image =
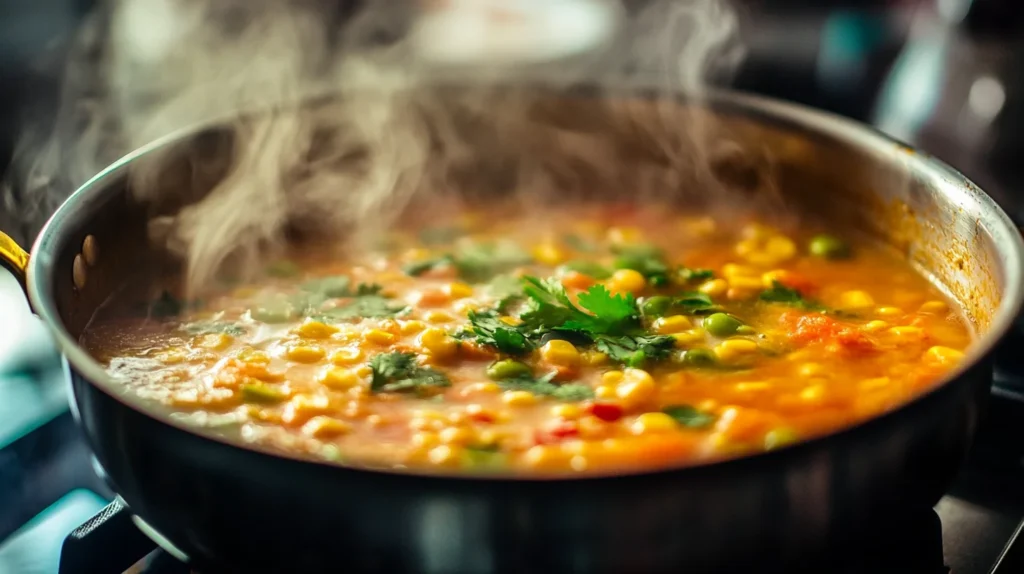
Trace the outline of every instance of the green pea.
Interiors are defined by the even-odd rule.
[[[672,298],[665,296],[654,296],[646,299],[642,305],[642,314],[646,317],[661,317],[665,315],[672,306],[673,302]]]
[[[809,245],[809,250],[812,255],[827,259],[840,259],[850,256],[849,246],[842,240],[834,236],[826,234],[820,234],[811,239]]]
[[[765,450],[773,450],[797,442],[799,436],[792,429],[784,428],[778,428],[768,432],[765,436],[764,444]]]
[[[696,348],[685,351],[681,357],[683,364],[695,367],[709,366],[715,364],[717,359],[713,352],[707,349]]]
[[[704,319],[703,325],[705,330],[713,336],[722,337],[727,337],[735,334],[744,325],[741,321],[725,313],[715,313]]]
[[[492,363],[487,369],[487,376],[494,380],[503,380],[513,378],[528,376],[532,373],[529,366],[518,361],[512,360],[502,360]]]

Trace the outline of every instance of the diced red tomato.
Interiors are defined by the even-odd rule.
[[[818,289],[818,285],[808,278],[791,271],[784,271],[775,279],[780,283],[786,287],[797,290],[804,295],[811,295]]]
[[[536,444],[549,444],[556,443],[566,438],[574,437],[579,435],[579,428],[576,422],[563,419],[559,419],[550,423],[535,432],[535,440]]]
[[[587,411],[597,418],[607,422],[614,422],[620,419],[623,414],[623,408],[617,404],[609,403],[594,403],[588,407]]]
[[[876,344],[862,331],[853,325],[845,325],[828,316],[819,314],[803,315],[793,312],[785,312],[780,318],[781,323],[786,327],[790,334],[790,339],[797,344],[805,344],[817,343],[836,344],[844,350],[864,352],[869,352],[876,349]]]

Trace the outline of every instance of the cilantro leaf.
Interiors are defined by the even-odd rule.
[[[512,355],[521,355],[535,348],[534,344],[522,333],[514,327],[505,323],[498,318],[498,314],[494,311],[484,311],[478,312],[470,310],[468,315],[472,327],[468,330],[474,335],[478,343],[496,348],[500,352]]]
[[[694,291],[683,293],[674,300],[672,307],[680,309],[683,314],[693,315],[710,313],[720,311],[721,307],[715,304],[709,295],[701,292]]]
[[[416,355],[412,353],[395,352],[375,355],[370,362],[372,375],[370,388],[372,392],[413,392],[422,393],[439,388],[451,386],[450,380],[442,373],[433,369],[419,366],[416,362]]]
[[[302,291],[321,294],[328,298],[343,297],[349,295],[349,288],[351,281],[347,276],[336,276],[320,278],[305,282],[301,286]]]
[[[619,255],[614,264],[617,269],[631,269],[640,273],[654,286],[662,286],[668,283],[669,266],[665,263],[661,249],[655,246],[643,244],[639,245],[619,246],[613,247],[613,252]]]
[[[648,360],[655,361],[667,358],[674,347],[675,341],[673,337],[669,336],[656,335],[655,336],[621,337],[599,336],[595,341],[598,350],[608,355],[611,360],[636,368],[642,367]]]
[[[308,314],[319,319],[338,320],[361,318],[377,318],[394,316],[406,311],[407,306],[399,304],[395,305],[388,299],[379,295],[363,295],[354,297],[350,302],[334,308]]]
[[[692,428],[703,428],[709,426],[715,421],[715,416],[688,405],[674,405],[662,409],[662,412],[670,416],[679,424],[685,427]]]
[[[590,399],[595,396],[592,388],[582,383],[555,384],[552,381],[556,373],[552,372],[539,378],[527,376],[505,379],[498,383],[500,387],[506,390],[525,390],[538,395],[551,397],[563,401],[580,401]]]
[[[533,259],[517,243],[505,241],[480,243],[472,242],[463,245],[453,259],[461,277],[468,281],[475,282],[486,281],[495,275],[509,270],[515,267],[529,263]]]
[[[612,295],[605,286],[598,284],[579,294],[578,299],[580,305],[594,315],[586,319],[578,318],[568,322],[564,327],[570,330],[581,330],[596,334],[620,334],[625,333],[637,327],[639,323],[639,310],[635,299],[632,294],[621,295],[621,294]]]
[[[423,260],[407,264],[402,269],[405,274],[416,277],[421,275],[436,268],[452,264],[454,263],[453,259],[451,255],[443,255],[439,257]]]
[[[760,294],[760,300],[767,302],[784,304],[793,307],[806,310],[819,311],[826,311],[825,307],[815,302],[805,299],[799,291],[795,289],[787,287],[778,281],[773,281],[772,288],[764,291]]]
[[[714,272],[709,269],[692,269],[684,267],[680,267],[675,272],[675,279],[680,283],[692,283],[709,280],[714,278]]]

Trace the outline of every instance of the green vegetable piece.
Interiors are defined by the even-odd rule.
[[[641,310],[644,317],[658,318],[666,315],[673,306],[673,301],[670,297],[658,295],[645,299],[641,307]]]
[[[288,398],[288,394],[283,391],[261,383],[253,383],[251,384],[244,384],[240,386],[243,401],[247,403],[272,404],[283,401]]]
[[[394,304],[387,298],[377,295],[362,295],[354,298],[347,304],[310,315],[315,318],[326,321],[365,318],[378,318],[396,316],[406,311],[409,307],[399,304]]]
[[[532,372],[529,366],[521,362],[513,360],[501,360],[493,363],[487,368],[487,375],[492,379],[498,381],[511,378],[529,377]]]
[[[670,336],[657,335],[632,337],[626,336],[615,337],[611,336],[599,336],[595,341],[598,350],[608,355],[611,360],[635,368],[642,367],[647,361],[656,361],[668,358],[676,340]]]
[[[419,276],[437,267],[450,264],[453,262],[451,255],[445,255],[440,257],[414,262],[403,266],[403,272],[411,276]]]
[[[691,269],[683,267],[676,270],[675,276],[676,280],[681,283],[694,283],[708,280],[714,278],[714,271],[707,269]]]
[[[808,248],[810,253],[815,256],[827,259],[841,259],[850,256],[850,249],[846,242],[834,236],[826,234],[821,234],[814,237],[810,240]]]
[[[500,320],[496,311],[470,311],[468,315],[471,326],[466,333],[480,344],[492,347],[503,353],[514,355],[521,355],[532,350],[536,346],[525,335],[516,328]],[[466,338],[466,334],[459,336]]]
[[[686,350],[683,354],[682,359],[683,364],[693,367],[705,367],[714,365],[717,362],[717,358],[711,350],[699,348]]]
[[[371,360],[370,365],[372,371],[371,386],[371,392],[412,392],[420,394],[427,394],[432,390],[450,386],[450,380],[442,373],[433,369],[420,366],[416,361],[416,355],[412,353],[395,352],[375,355]]]
[[[714,313],[704,319],[703,325],[706,331],[714,336],[721,337],[726,337],[734,335],[744,325],[741,321],[725,313]]]
[[[468,470],[485,472],[499,470],[505,467],[507,463],[507,455],[499,450],[498,445],[474,445],[476,446],[466,446],[464,458],[464,465]]]
[[[788,428],[778,428],[766,433],[764,441],[764,446],[766,450],[774,450],[797,442],[799,438],[796,432]]]
[[[292,261],[284,260],[280,260],[272,263],[267,266],[266,271],[267,274],[273,277],[284,278],[289,278],[297,276],[301,271],[300,267]]]
[[[553,372],[536,379],[530,376],[511,378],[499,381],[499,386],[506,390],[524,390],[540,396],[545,396],[564,401],[577,402],[594,398],[594,390],[586,384],[576,383],[556,384],[552,382],[555,375]]]
[[[674,307],[680,308],[684,314],[693,315],[700,315],[715,312],[721,310],[721,307],[715,304],[707,294],[699,292],[687,292],[678,297],[674,302]]]
[[[808,310],[824,312],[828,310],[823,306],[817,303],[811,301],[805,300],[798,290],[787,287],[783,284],[774,280],[772,288],[764,291],[759,296],[760,300],[768,302],[784,304],[793,307]]]
[[[679,424],[684,427],[698,429],[710,426],[715,420],[714,416],[688,405],[673,405],[663,409],[662,412],[670,416]]]
[[[611,276],[611,271],[604,266],[592,261],[580,260],[578,261],[570,261],[563,266],[565,269],[578,272],[598,280],[604,280]]]

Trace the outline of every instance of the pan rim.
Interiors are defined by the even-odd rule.
[[[56,258],[54,251],[61,243],[63,223],[77,212],[93,213],[82,207],[108,196],[103,191],[138,159],[172,143],[215,126],[221,122],[205,122],[177,130],[127,154],[84,183],[65,200],[45,224],[31,250],[28,272],[27,291],[33,309],[46,323],[66,361],[94,387],[130,409],[160,423],[198,437],[259,454],[350,472],[406,476],[412,478],[501,483],[544,482],[567,483],[723,469],[740,464],[755,464],[814,447],[895,418],[947,389],[952,383],[984,360],[1010,329],[1024,302],[1024,239],[1003,209],[971,180],[947,164],[868,125],[822,110],[734,90],[707,90],[695,103],[712,111],[744,115],[756,121],[779,124],[842,141],[859,149],[881,153],[899,152],[908,170],[943,188],[964,209],[974,215],[998,247],[1005,285],[1002,298],[993,314],[988,328],[973,341],[963,361],[930,389],[886,413],[775,450],[722,459],[627,471],[536,475],[463,473],[405,468],[383,468],[319,461],[299,455],[235,441],[159,412],[129,391],[117,392],[120,386],[65,328],[51,295]],[[634,91],[628,97],[643,97]]]

